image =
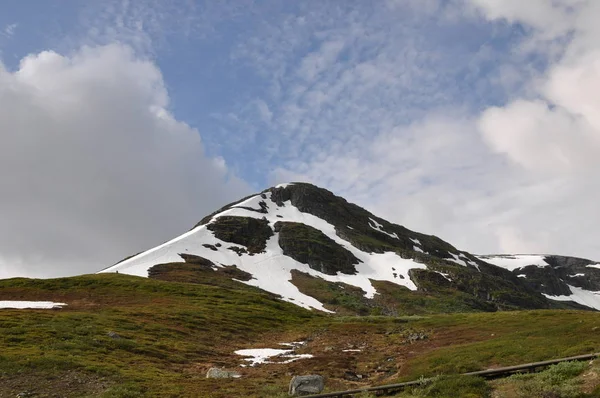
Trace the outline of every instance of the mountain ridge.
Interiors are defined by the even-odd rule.
[[[567,284],[555,281],[561,289],[544,290],[537,284],[528,282],[512,270],[484,261],[485,256],[475,256],[459,249],[437,237],[413,231],[379,217],[325,189],[306,183],[288,183],[272,187],[229,204],[203,218],[189,231],[163,244],[126,259],[100,272],[119,272],[148,277],[152,267],[160,265],[162,274],[185,264],[204,261],[214,271],[234,268],[252,277],[239,281],[281,296],[283,300],[305,307],[327,312],[336,312],[342,309],[360,313],[379,311],[392,314],[413,311],[429,311],[447,298],[456,301],[457,309],[494,311],[503,309],[581,307],[564,299],[572,292]],[[535,276],[537,271],[531,267],[523,271]],[[420,306],[406,303],[425,300]],[[386,302],[384,309],[378,301]]]

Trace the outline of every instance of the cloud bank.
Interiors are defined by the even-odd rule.
[[[30,55],[22,60],[17,70],[10,71],[0,65],[0,188],[0,278],[18,275],[49,276],[89,273],[112,264],[124,256],[160,243],[185,230],[207,213],[249,191],[248,186],[230,173],[223,158],[209,158],[204,154],[199,132],[182,122],[175,120],[169,111],[169,99],[161,73],[152,62],[137,57],[128,46],[113,44],[99,47],[85,47],[73,54],[63,55],[50,51]]]

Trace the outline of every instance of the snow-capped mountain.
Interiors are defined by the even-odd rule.
[[[511,271],[518,277],[523,278],[531,287],[540,292],[549,299],[557,301],[572,301],[585,306],[600,310],[600,263],[586,259],[554,255],[486,255],[478,257],[482,260]]]
[[[324,189],[305,183],[292,183],[279,185],[231,204],[206,217],[191,230],[161,245],[131,257],[100,272],[116,272],[147,277],[186,265],[193,270],[226,270],[228,277],[278,295],[284,300],[304,307],[327,311],[352,308],[361,313],[376,308],[385,313],[457,310],[491,310],[517,308],[543,308],[567,306],[567,299],[595,308],[600,306],[590,305],[589,298],[579,299],[578,284],[565,285],[563,290],[545,290],[532,282],[544,260],[501,257],[473,256],[436,237],[415,232],[380,218]]]

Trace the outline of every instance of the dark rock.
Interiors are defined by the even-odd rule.
[[[275,231],[279,233],[278,242],[284,254],[304,264],[308,264],[310,268],[330,275],[334,275],[338,272],[349,274],[353,274],[357,272],[355,267],[360,261],[350,252],[327,236],[319,230],[305,224],[292,222],[284,222],[278,221],[275,225]]]
[[[226,216],[222,216],[213,222],[207,225],[207,228],[212,231],[217,238],[223,241],[246,246],[248,252],[253,253],[259,253],[265,250],[267,240],[274,234],[266,219],[257,219],[248,217]]]
[[[324,378],[319,375],[307,375],[303,376],[295,376],[291,379],[288,393],[292,396],[304,396],[314,394],[318,394],[322,392],[324,388]]]
[[[227,249],[235,252],[239,255],[237,256],[242,256],[243,254],[247,254],[248,252],[246,249],[233,246],[231,246]]]
[[[367,376],[366,375],[358,374],[352,371],[345,371],[343,377],[346,380],[357,382],[361,381],[367,378]]]
[[[205,244],[201,245],[203,246],[210,249],[214,251],[218,251],[217,247],[215,245],[209,244]]]

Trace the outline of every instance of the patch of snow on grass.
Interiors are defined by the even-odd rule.
[[[250,366],[254,366],[258,364],[264,363],[268,363],[267,359],[277,356],[290,353],[292,350],[278,349],[265,348],[261,349],[248,349],[238,350],[233,353],[241,356],[248,357],[243,360],[250,362]]]
[[[530,265],[534,265],[540,267],[545,267],[549,264],[544,260],[545,256],[541,255],[487,255],[485,256],[477,256],[481,260],[508,270],[511,271]]]
[[[413,246],[413,250],[419,252],[424,253],[424,251],[419,247],[415,245]]]
[[[570,289],[572,294],[568,296],[563,295],[561,296],[552,296],[545,294],[543,295],[549,299],[557,301],[572,301],[595,309],[600,311],[600,292],[595,292],[582,289],[574,286],[568,285]]]
[[[279,343],[279,345],[292,347],[296,348],[301,346],[305,344],[305,342],[301,341],[297,342],[283,343]]]
[[[67,305],[66,303],[61,303],[46,301],[0,301],[0,309],[48,309],[61,308]]]
[[[590,264],[585,267],[595,268],[599,268],[600,270],[600,263],[596,263],[594,264]]]
[[[369,226],[373,229],[377,231],[385,234],[389,236],[394,238],[399,239],[396,233],[393,233],[391,234],[383,230],[383,225],[379,223],[375,220],[371,218],[369,218],[370,222],[369,221]]]
[[[576,277],[585,276],[585,274],[583,273],[576,273],[578,274],[570,275],[570,277]]]
[[[342,352],[360,352],[363,350],[359,349],[346,349],[342,350]]]
[[[313,355],[311,354],[294,354],[292,355],[284,355],[283,357],[291,358],[280,363],[287,364],[296,361],[300,359],[304,359],[313,358]]]
[[[314,356],[310,354],[292,354],[293,350],[264,348],[262,349],[244,349],[235,351],[234,353],[241,356],[247,357],[249,358],[244,358],[245,361],[250,362],[250,366],[255,366],[259,364],[270,363],[275,363],[286,364],[301,359],[311,358]],[[286,360],[278,362],[269,361],[269,359],[274,357],[287,358]]]
[[[418,239],[414,238],[409,238],[413,243],[420,246],[421,245],[422,245],[420,241]]]

